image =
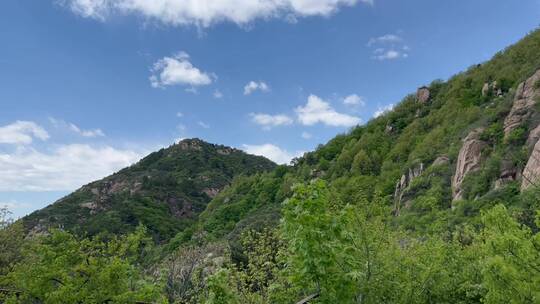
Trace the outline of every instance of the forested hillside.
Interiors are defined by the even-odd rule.
[[[265,158],[249,155],[239,150],[219,145],[210,144],[198,139],[185,139],[176,144],[153,153],[149,155],[136,164],[102,180],[86,185],[72,194],[47,207],[32,214],[23,219],[25,226],[34,233],[45,231],[50,228],[62,228],[78,234],[91,236],[101,233],[121,234],[133,231],[138,224],[145,225],[159,241],[167,240],[190,225],[205,208],[209,201],[214,197],[237,176],[248,175],[273,169],[276,165]]]
[[[5,301],[29,303],[59,303],[69,294],[69,303],[135,302],[203,303],[540,303],[540,192],[540,31],[536,31],[492,58],[444,81],[436,80],[403,99],[393,110],[357,127],[293,161],[291,166],[276,166],[265,160],[230,151],[205,154],[192,147],[213,147],[195,140],[163,150],[104,180],[88,185],[61,201],[22,220],[35,233],[48,226],[61,229],[21,242],[21,222],[3,226],[0,236],[6,240],[0,258],[0,285]],[[81,235],[95,236],[102,232],[110,233],[82,240]]]

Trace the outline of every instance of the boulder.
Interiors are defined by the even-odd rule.
[[[523,171],[522,175],[522,179],[521,190],[525,190],[530,187],[539,185],[540,175],[540,140],[535,145],[531,154]]]
[[[534,105],[540,96],[540,89],[537,84],[540,80],[540,69],[535,74],[519,85],[515,94],[512,108],[504,122],[504,132],[506,136],[513,130],[520,126],[523,123],[534,113]]]
[[[490,83],[484,83],[483,87],[482,88],[482,92],[481,92],[483,97],[488,96],[491,92],[492,96],[494,96],[501,97],[503,94],[502,88],[499,87],[497,81],[494,81]]]
[[[508,159],[504,159],[501,163],[501,172],[499,177],[495,182],[495,189],[499,189],[500,188],[509,182],[519,179],[521,174],[520,175],[520,170],[516,167],[513,161]]]
[[[482,88],[482,96],[486,96],[488,95],[490,86],[489,83],[484,83],[484,84]]]
[[[449,159],[448,157],[443,155],[436,158],[432,165],[435,166],[444,165],[449,163]]]
[[[396,184],[394,196],[394,202],[395,206],[394,209],[394,213],[396,216],[400,214],[401,202],[406,191],[413,181],[415,179],[419,176],[424,172],[424,164],[421,162],[419,166],[413,168],[409,168],[408,172],[402,175],[400,179]]]
[[[422,103],[426,103],[429,101],[430,97],[430,92],[429,88],[428,88],[424,86],[424,87],[419,88],[417,91],[417,98],[418,102]]]
[[[529,149],[529,150],[533,149],[535,145],[538,141],[540,138],[540,123],[536,128],[531,131],[530,131],[526,144]]]
[[[463,198],[461,186],[464,179],[468,173],[473,172],[479,169],[481,163],[483,150],[489,144],[479,139],[479,138],[484,129],[481,127],[470,132],[463,141],[463,145],[459,152],[456,167],[455,173],[452,179],[453,200],[459,200]]]

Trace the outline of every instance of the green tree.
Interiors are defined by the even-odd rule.
[[[159,285],[146,282],[137,267],[137,263],[145,252],[144,244],[149,241],[144,228],[140,227],[132,234],[122,237],[118,237],[107,241],[100,238],[77,240],[73,235],[63,231],[52,231],[50,235],[36,239],[23,250],[24,257],[2,281],[12,290],[18,292],[7,296],[6,303],[132,303],[144,301],[157,301],[161,299],[159,292]]]
[[[540,303],[540,233],[533,234],[530,228],[516,222],[510,215],[503,205],[497,205],[483,215],[483,222],[485,226],[483,233],[483,247],[485,255],[482,273],[487,291],[485,303]],[[540,228],[540,213],[537,217],[536,225]]]

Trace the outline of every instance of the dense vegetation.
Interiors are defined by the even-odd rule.
[[[273,166],[258,159],[238,169],[198,159],[200,150],[183,150],[168,157],[161,151],[118,175],[134,177],[128,189],[151,194],[152,202],[125,191],[115,194],[104,210],[83,208],[95,186],[90,185],[52,206],[25,219],[25,227],[34,227],[46,219],[61,229],[27,239],[21,223],[2,223],[0,233],[0,295],[6,302],[39,303],[134,303],[139,302],[206,303],[540,303],[540,199],[538,186],[521,190],[521,174],[502,180],[508,168],[521,173],[533,149],[526,143],[540,121],[538,106],[514,129],[505,136],[504,121],[512,107],[518,85],[540,69],[540,31],[535,31],[513,46],[495,55],[493,59],[445,81],[435,81],[429,85],[430,102],[419,102],[415,95],[407,96],[394,110],[348,132],[294,161],[292,166]],[[482,146],[479,166],[465,176],[461,185],[462,195],[456,198],[452,184],[464,138],[476,129]],[[167,202],[169,192],[177,198],[189,198],[198,211],[189,221],[172,221],[156,202]],[[197,196],[212,183],[227,184],[215,197],[198,201]],[[494,83],[497,90],[484,90],[485,85]],[[212,174],[199,168],[216,167]],[[194,183],[202,175],[205,185]],[[85,222],[77,221],[83,209]],[[99,184],[115,181],[114,176]],[[128,221],[120,212],[131,215]],[[182,165],[175,165],[177,159],[182,159]]]
[[[124,234],[132,231],[140,224],[146,225],[156,240],[163,241],[168,240],[178,232],[190,226],[212,198],[237,176],[248,175],[273,169],[276,165],[265,158],[249,155],[239,150],[223,146],[210,144],[198,139],[182,140],[176,144],[149,155],[136,164],[102,180],[87,185],[55,203],[26,217],[23,222],[27,228],[38,232],[52,228],[60,228],[69,230],[79,235],[92,236],[101,233]]]

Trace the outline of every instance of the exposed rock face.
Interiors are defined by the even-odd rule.
[[[407,188],[411,185],[412,181],[419,176],[424,172],[424,164],[420,162],[420,165],[412,169],[410,167],[407,174],[403,174],[399,181],[397,183],[395,188],[394,199],[395,206],[394,209],[394,213],[397,217],[399,215],[401,207],[401,202],[405,193]]]
[[[422,87],[417,90],[417,98],[418,102],[422,103],[426,103],[429,101],[430,97],[430,92],[429,88],[425,87]]]
[[[529,150],[533,149],[535,145],[540,139],[540,123],[536,128],[531,131],[530,131],[526,144],[529,149]]]
[[[483,87],[482,88],[482,96],[486,96],[489,92],[489,83],[484,83]]]
[[[540,140],[535,145],[532,152],[530,157],[522,174],[523,178],[522,177],[521,191],[533,186],[539,185],[540,175]]]
[[[520,171],[514,164],[511,160],[506,159],[502,161],[501,166],[501,172],[499,178],[495,183],[495,189],[498,189],[509,182],[512,181],[519,179],[521,175]]]
[[[222,189],[214,188],[206,188],[202,190],[202,191],[211,198],[213,198],[218,195],[221,190]]]
[[[197,139],[186,139],[179,142],[178,145],[181,150],[188,150],[201,151],[203,142],[201,140]]]
[[[537,88],[537,84],[540,80],[540,69],[536,73],[524,82],[519,85],[516,91],[512,108],[504,122],[504,132],[506,136],[513,130],[519,126],[524,122],[535,112],[533,107],[540,95],[540,88]]]
[[[482,96],[486,96],[491,93],[490,92],[491,90],[492,95],[495,96],[499,97],[503,95],[502,89],[498,87],[498,85],[497,81],[494,81],[490,83],[484,83],[483,87],[482,88]]]
[[[435,166],[448,164],[449,163],[449,159],[448,157],[443,155],[436,158],[432,165]]]
[[[464,179],[468,173],[478,170],[480,166],[483,150],[487,145],[487,143],[479,139],[479,137],[483,130],[483,128],[478,128],[478,129],[471,131],[463,141],[463,145],[459,153],[457,161],[456,170],[452,180],[453,200],[459,200],[463,198],[461,186]]]

